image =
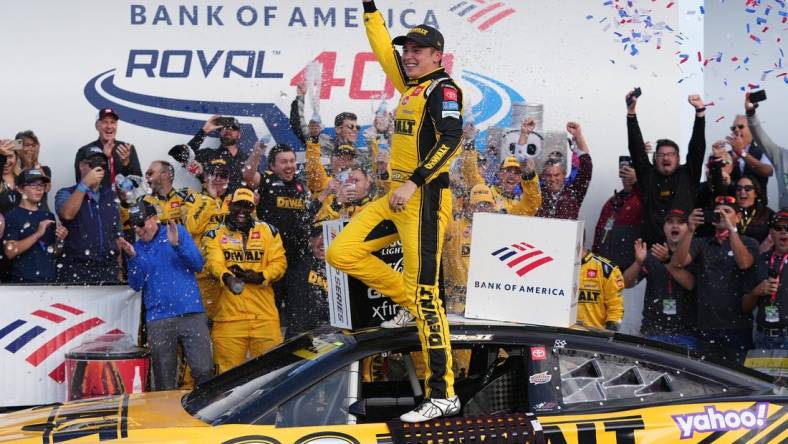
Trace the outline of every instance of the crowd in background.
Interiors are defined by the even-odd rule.
[[[116,139],[121,116],[110,108],[100,110],[95,124],[98,138],[75,151],[73,185],[54,191],[54,209],[47,205],[52,175],[68,174],[39,163],[40,142],[34,131],[21,131],[11,140],[0,140],[0,236],[3,242],[0,276],[2,283],[125,284],[143,292],[145,323],[157,390],[177,387],[177,348],[180,344],[194,380],[198,383],[274,346],[285,338],[328,323],[327,283],[322,221],[351,218],[389,191],[391,173],[388,163],[394,124],[393,115],[382,107],[364,134],[367,147],[356,147],[360,126],[356,115],[347,111],[336,115],[330,136],[318,115],[304,116],[305,87],[299,85],[290,115],[291,130],[306,145],[305,161],[299,164],[293,147],[264,140],[243,150],[239,145],[241,126],[234,117],[212,116],[191,140],[168,151],[171,158],[154,161],[143,171],[133,144]],[[578,321],[591,328],[618,330],[625,316],[642,317],[641,335],[698,351],[728,362],[742,362],[749,348],[788,348],[788,287],[781,284],[788,258],[788,209],[783,151],[760,127],[756,104],[745,98],[744,113],[733,120],[730,133],[714,143],[706,157],[705,108],[699,95],[688,98],[695,112],[692,136],[686,152],[668,138],[647,144],[638,126],[637,97],[627,94],[628,154],[596,161],[618,162],[621,187],[602,206],[583,255],[579,283]],[[567,122],[570,151],[550,153],[538,171],[534,159],[520,155],[537,123],[527,117],[510,152],[478,139],[472,119],[465,120],[463,150],[450,169],[454,216],[444,239],[441,292],[448,313],[463,314],[474,213],[490,212],[576,220],[592,178],[591,141],[586,141],[580,123]],[[642,313],[624,313],[623,290],[647,280]],[[200,180],[201,189],[176,189],[173,184],[178,163]],[[779,202],[767,202],[766,185],[777,173]],[[209,136],[219,137],[219,147],[203,146]]]

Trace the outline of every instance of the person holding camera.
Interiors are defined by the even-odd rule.
[[[636,109],[639,93],[639,88],[628,93],[626,97],[627,111],[628,147],[643,198],[642,214],[643,218],[642,237],[649,244],[665,242],[663,228],[664,218],[671,209],[678,208],[688,211],[694,207],[696,193],[701,177],[706,146],[705,133],[705,108],[702,98],[698,95],[689,95],[688,101],[695,111],[695,118],[685,164],[679,165],[679,146],[671,139],[661,139],[656,141],[656,149],[653,166],[646,152],[644,140],[637,120]]]
[[[223,290],[217,301],[211,332],[214,344],[214,360],[220,374],[244,362],[247,355],[256,356],[282,342],[280,319],[271,284],[283,277],[288,266],[279,230],[271,224],[254,220],[253,214],[255,207],[255,196],[250,189],[241,187],[233,193],[228,214],[221,225],[205,234],[202,241],[207,271],[221,283]]]
[[[98,139],[78,149],[74,160],[75,178],[78,182],[83,178],[80,163],[91,155],[92,148],[100,148],[107,158],[105,173],[102,177],[101,187],[112,187],[116,176],[120,174],[127,176],[131,175],[142,176],[141,168],[136,150],[133,144],[120,141],[116,139],[119,116],[112,108],[104,108],[99,111],[95,126],[98,133]]]
[[[692,264],[696,271],[697,305],[697,333],[699,350],[732,363],[741,363],[751,345],[752,318],[741,311],[743,296],[750,291],[753,268],[758,252],[758,243],[754,239],[741,235],[737,227],[742,218],[735,196],[717,196],[713,213],[705,212],[699,208],[694,209],[688,218],[688,234],[680,239],[669,265],[683,269]],[[712,223],[715,229],[714,236],[706,238],[694,238],[695,230],[704,223]]]
[[[214,375],[208,325],[194,273],[202,271],[204,261],[195,243],[184,227],[171,219],[165,224],[161,225],[156,207],[145,201],[140,201],[129,209],[129,218],[138,239],[133,245],[124,239],[118,239],[119,247],[128,258],[128,286],[137,291],[142,291],[145,308],[145,318],[148,341],[151,347],[153,375],[156,390],[172,390],[177,387],[178,349],[177,344],[181,345],[194,380],[198,385]]]
[[[579,166],[577,175],[571,184],[565,184],[568,172],[566,164],[563,159],[548,159],[543,166],[541,186],[542,204],[536,214],[537,217],[542,217],[577,220],[579,212],[592,177],[593,166],[588,145],[582,132],[580,124],[573,122],[568,122],[565,129],[574,138],[573,150],[579,159]]]
[[[619,156],[619,175],[622,185],[621,191],[614,190],[613,196],[606,201],[601,210],[596,226],[592,251],[597,254],[608,259],[623,270],[627,269],[635,259],[632,250],[625,247],[632,244],[639,237],[641,221],[641,193],[637,183],[637,177],[629,156]]]
[[[51,167],[44,165],[39,162],[40,143],[38,138],[32,130],[26,130],[16,133],[15,140],[21,140],[22,145],[19,151],[20,170],[36,169],[40,171],[51,180],[52,176]],[[48,211],[50,210],[48,204],[48,194],[52,183],[47,183],[45,192],[41,200],[40,207]]]
[[[734,166],[731,177],[734,182],[744,176],[750,176],[756,178],[760,184],[762,189],[767,189],[768,179],[774,172],[772,165],[762,146],[756,142],[750,130],[747,117],[744,115],[737,115],[730,129],[731,133],[726,139],[727,143],[732,147],[731,152]]]
[[[348,170],[331,180],[328,190],[332,190],[328,196],[324,199],[322,205],[315,218],[317,220],[328,220],[343,219],[348,220],[364,208],[371,201],[370,194],[372,190],[373,182],[368,170],[362,163],[357,162],[350,164]]]
[[[108,165],[108,158],[103,149],[97,146],[91,146],[83,152],[78,164],[80,181],[77,185],[60,189],[55,196],[56,214],[70,233],[65,242],[63,265],[58,271],[58,281],[62,283],[100,283],[117,282],[119,278],[119,257],[115,240],[121,236],[117,195],[109,184],[104,184]]]
[[[788,210],[783,209],[772,216],[769,225],[769,235],[772,241],[773,247],[759,256],[757,263],[758,267],[755,279],[758,284],[742,299],[742,309],[744,313],[751,313],[757,306],[756,327],[754,335],[754,344],[757,349],[788,349],[788,286],[782,285],[783,278],[788,279],[788,229]]]
[[[747,132],[752,136],[752,144],[761,147],[773,168],[776,172],[779,203],[779,208],[788,208],[788,192],[785,191],[788,184],[788,156],[785,156],[785,149],[774,142],[766,132],[756,114],[756,110],[760,102],[765,100],[765,91],[745,94],[745,111],[747,126]]]
[[[186,164],[190,156],[187,147],[193,151],[196,159],[203,169],[212,161],[218,159],[224,160],[230,173],[229,177],[228,188],[229,193],[242,186],[249,186],[243,177],[243,169],[249,155],[240,148],[241,128],[240,122],[235,117],[227,117],[215,115],[208,119],[191,140],[185,146],[179,145],[170,150],[169,154],[181,164]],[[218,130],[220,144],[218,148],[200,148],[207,136]]]

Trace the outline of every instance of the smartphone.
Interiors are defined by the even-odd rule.
[[[768,277],[772,279],[777,279],[779,275],[778,271],[773,269],[769,269],[768,273]]]
[[[635,87],[633,92],[632,93],[632,94],[627,96],[626,101],[627,106],[631,105],[633,101],[632,97],[637,98],[641,96],[642,92],[640,87]]]
[[[755,91],[749,94],[749,101],[752,103],[758,103],[766,100],[767,98],[765,91],[766,90],[758,90],[760,91]]]
[[[229,127],[235,124],[235,119],[231,117],[220,117],[214,120],[216,125],[219,125],[224,128],[225,127]]]
[[[717,223],[721,220],[721,213],[717,212],[713,208],[708,208],[703,210],[704,223],[708,224]]]
[[[630,156],[619,156],[619,169],[621,169],[625,167],[632,167],[632,160]]]
[[[23,140],[21,139],[16,139],[14,142],[14,147],[11,149],[14,151],[18,151],[22,150],[23,146]]]

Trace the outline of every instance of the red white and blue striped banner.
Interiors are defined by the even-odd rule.
[[[77,287],[43,286],[0,286],[0,303],[4,308],[0,313],[0,373],[3,377],[0,383],[0,406],[15,406],[62,402],[65,398],[65,353],[98,336],[109,333],[128,333],[136,343],[139,325],[141,296],[126,286]]]

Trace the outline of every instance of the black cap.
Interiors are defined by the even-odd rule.
[[[666,221],[671,218],[674,217],[679,218],[685,224],[688,220],[688,213],[684,209],[678,208],[673,208],[666,214],[665,219]]]
[[[220,172],[224,172],[229,174],[229,168],[226,161],[220,158],[210,160],[207,164],[206,163],[203,167],[205,174],[215,174]]]
[[[51,181],[49,177],[44,174],[41,170],[35,169],[30,169],[22,171],[17,177],[16,182],[17,186],[22,187],[28,184],[39,180],[45,183],[50,183]]]
[[[143,200],[142,200],[129,208],[129,223],[132,227],[136,226],[141,227],[150,216],[159,216],[155,206],[148,202]]]
[[[332,155],[336,156],[343,155],[349,155],[355,158],[356,154],[356,150],[352,145],[348,144],[341,144],[335,147],[334,147],[332,151]]]
[[[769,226],[772,227],[779,224],[782,220],[788,220],[788,209],[781,209],[773,214],[770,219],[769,222]]]
[[[404,45],[409,40],[413,41],[422,46],[435,48],[440,51],[444,51],[444,39],[441,33],[436,29],[430,26],[422,24],[410,29],[406,35],[394,38],[392,42],[396,45]]]
[[[97,121],[98,120],[102,120],[103,118],[107,116],[111,116],[115,118],[116,120],[119,119],[119,115],[111,108],[103,108],[99,110]]]
[[[90,147],[81,148],[77,153],[76,158],[77,162],[86,161],[94,157],[101,156],[106,163],[108,158],[101,148],[97,146],[88,146]]]

